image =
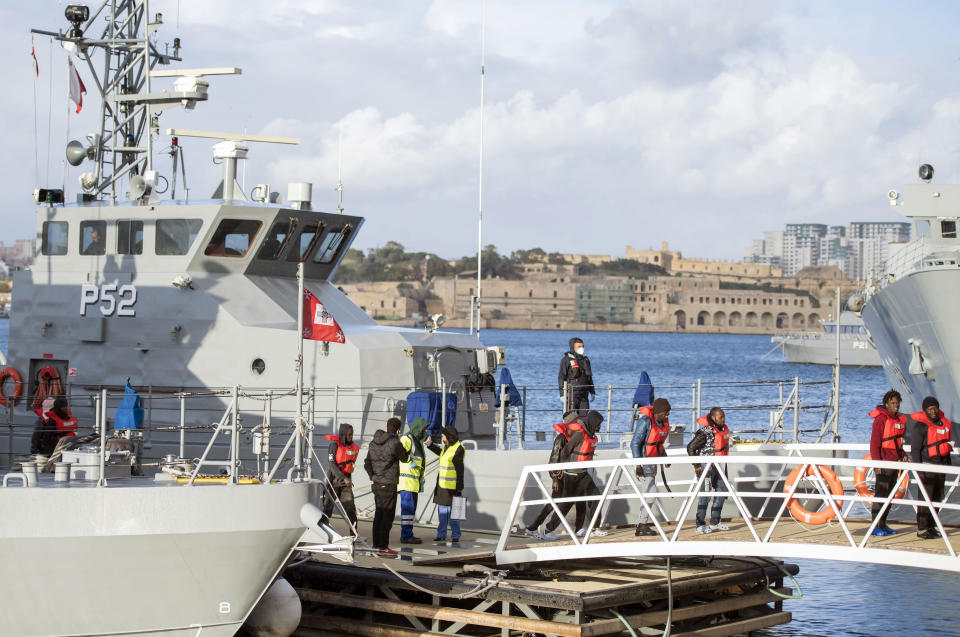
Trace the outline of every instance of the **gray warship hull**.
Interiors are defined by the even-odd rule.
[[[303,482],[265,485],[191,486],[160,484],[144,479],[105,488],[72,483],[68,486],[45,484],[34,488],[0,488],[0,595],[6,608],[17,611],[0,613],[0,634],[21,636],[78,635],[162,635],[167,636],[234,635],[281,569],[305,530],[298,516],[301,506],[310,500],[315,485]]]
[[[869,297],[862,310],[863,319],[878,348],[890,386],[901,393],[904,403],[903,411],[919,411],[924,397],[931,395],[937,397],[945,414],[955,418],[960,412],[960,397],[957,392],[960,379],[960,303],[954,293],[960,283],[960,270],[955,268],[915,271],[887,285]],[[915,347],[922,360],[915,361]],[[922,370],[915,365],[921,361]],[[911,373],[911,361],[915,371]]]

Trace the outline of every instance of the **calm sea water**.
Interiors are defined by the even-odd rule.
[[[766,427],[768,409],[730,409],[734,406],[775,403],[779,392],[777,385],[743,385],[748,381],[778,379],[791,382],[796,375],[804,382],[830,380],[831,368],[782,362],[766,336],[611,333],[583,333],[487,330],[481,334],[486,345],[505,345],[509,368],[517,385],[527,385],[528,430],[546,430],[558,411],[557,371],[569,337],[581,336],[593,365],[595,381],[601,388],[594,406],[605,412],[607,404],[605,385],[634,386],[643,370],[648,372],[659,396],[669,398],[674,408],[673,422],[686,421],[692,401],[690,385],[699,378],[704,382],[702,406],[721,405],[727,410],[727,422],[735,432]],[[955,599],[960,599],[960,577],[939,571],[814,560],[790,560],[800,565],[798,580],[804,599],[785,602],[785,608],[793,613],[793,624],[753,634],[770,636],[867,635],[960,635]],[[869,440],[870,420],[865,416],[887,389],[884,374],[877,368],[843,369],[841,373],[841,434],[843,442],[865,442]],[[613,431],[625,431],[629,422],[628,409],[633,392],[623,388],[613,393]],[[829,386],[815,385],[801,388],[802,405],[814,406],[828,403]],[[804,411],[800,429],[819,429],[824,411],[815,409]],[[0,318],[0,349],[7,351],[9,320]]]
[[[731,335],[584,333],[488,330],[480,335],[486,344],[507,346],[507,364],[517,384],[548,386],[539,391],[528,390],[528,402],[534,407],[528,414],[528,429],[539,429],[552,419],[534,409],[558,409],[557,371],[569,337],[582,337],[598,385],[636,385],[642,370],[647,370],[659,396],[668,397],[675,409],[671,421],[686,420],[690,412],[678,412],[678,407],[691,405],[690,384],[700,377],[704,383],[702,406],[719,405],[727,408],[727,422],[735,432],[766,426],[768,410],[730,410],[728,406],[775,402],[779,392],[776,386],[744,387],[737,382],[772,379],[830,380],[830,367],[790,364],[781,360],[777,351],[764,358],[772,346],[767,336]],[[811,560],[789,560],[800,565],[799,583],[804,598],[784,603],[795,619],[791,624],[753,634],[773,636],[840,635],[874,636],[885,635],[960,635],[957,609],[953,606],[960,597],[960,579],[955,574],[918,569]],[[844,442],[869,442],[871,421],[866,415],[888,388],[880,368],[844,368],[841,372],[841,435]],[[805,386],[800,392],[803,406],[828,403],[829,386]],[[818,429],[823,418],[823,410],[804,412],[800,427]],[[614,409],[628,407],[632,392],[624,390],[614,394]],[[614,430],[625,430],[629,421],[629,414],[614,412]],[[605,390],[593,406],[606,410]]]

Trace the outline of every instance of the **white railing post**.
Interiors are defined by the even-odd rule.
[[[179,412],[180,410],[179,419],[179,453],[178,458],[183,459],[185,456],[185,396],[182,392],[179,397],[180,399]]]
[[[612,411],[612,385],[608,385],[607,415],[607,422],[606,431],[608,438],[611,431]]]
[[[105,476],[106,456],[106,406],[107,390],[103,387],[97,400],[96,405],[97,417],[96,422],[98,429],[100,441],[99,476],[97,486],[102,488],[107,484]]]

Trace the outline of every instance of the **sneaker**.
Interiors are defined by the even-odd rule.
[[[443,537],[436,537],[432,540],[435,542],[445,542],[447,538]]]
[[[883,528],[878,526],[878,527],[874,528],[873,532],[872,533],[873,536],[883,537],[889,535],[887,531]]]
[[[701,525],[697,526],[696,531],[699,534],[708,534],[712,532],[711,528],[705,525]]]
[[[390,557],[395,557],[399,554],[397,551],[389,548],[383,548],[379,550],[380,555]]]
[[[609,535],[609,531],[601,529],[594,529],[591,534],[591,537],[601,537]]]
[[[917,532],[918,537],[922,539],[935,539],[939,537],[939,534],[935,533],[933,529],[925,529],[927,530]]]
[[[635,536],[653,536],[657,535],[656,531],[652,528],[650,524],[639,523],[635,530]]]
[[[523,530],[524,534],[538,540],[543,538],[537,530],[533,530],[525,528]]]
[[[898,533],[898,531],[886,525],[882,527],[884,531],[885,531],[887,535],[894,535]]]
[[[409,538],[401,538],[401,544],[422,544],[422,539],[415,537],[411,537]]]
[[[586,533],[585,529],[578,529],[576,532],[576,536],[580,538],[584,538]]]
[[[731,530],[729,526],[721,522],[716,523],[711,523],[709,527],[711,531],[726,531]]]
[[[560,539],[558,535],[550,531],[546,531],[541,535],[539,539],[550,541],[556,541]]]

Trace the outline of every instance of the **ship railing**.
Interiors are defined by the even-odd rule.
[[[235,485],[241,482],[242,461],[240,446],[241,436],[244,432],[239,409],[240,386],[231,388],[230,400],[220,419],[210,426],[213,430],[201,455],[190,462],[191,469],[186,485],[193,486],[205,467],[227,467],[225,483]],[[293,423],[285,444],[271,467],[268,449],[261,445],[259,449],[255,446],[257,461],[256,480],[268,484],[273,481],[279,469],[289,460],[288,455],[292,447],[294,451],[293,464],[289,468],[285,477],[288,482],[297,479],[312,479],[312,456],[304,463],[304,444],[309,442],[312,449],[312,432],[308,433],[303,418],[293,418]],[[98,486],[106,486],[107,443],[109,431],[108,402],[110,392],[105,387],[94,398],[95,430],[99,435],[99,475]],[[184,417],[185,403],[181,395],[180,454],[177,460],[184,460],[185,432]],[[229,458],[214,458],[215,443],[222,437],[226,439]],[[211,392],[203,392],[203,396],[209,396]],[[269,411],[266,422],[269,428]]]
[[[548,560],[644,555],[743,555],[848,560],[960,571],[957,547],[960,543],[960,531],[944,524],[944,516],[955,520],[960,513],[960,503],[953,501],[960,481],[959,466],[855,459],[826,455],[817,456],[698,456],[678,455],[528,466],[522,470],[495,552],[498,565]],[[882,514],[896,507],[906,507],[906,513],[926,512],[939,537],[922,539],[915,536],[912,518],[895,540],[873,535]],[[690,518],[702,499],[726,498],[737,513],[728,519],[730,529],[700,534]],[[565,534],[556,541],[537,543],[513,533],[544,507],[551,508]],[[859,471],[897,470],[896,483],[887,496],[862,495],[858,486],[837,477]],[[637,504],[650,521],[653,537],[636,538],[631,525],[603,532],[604,521],[616,507],[626,507]],[[551,471],[589,470],[594,487],[577,496],[556,496],[550,486]],[[646,493],[636,475],[645,471],[666,478],[666,467],[672,467],[671,477],[688,468],[689,479],[673,477]],[[587,505],[586,525],[580,537],[565,515],[577,502]],[[942,498],[928,491],[931,476],[942,476],[945,482]],[[836,445],[822,445],[822,450],[832,454],[843,450]],[[872,506],[878,505],[877,515],[871,515]],[[716,490],[709,486],[715,475]]]
[[[495,399],[495,388],[484,388],[483,403],[472,400],[462,383],[438,386],[320,386],[304,389],[302,408],[310,434],[335,432],[340,421],[354,423],[358,440],[367,438],[391,416],[406,417],[405,397],[412,391],[445,391],[458,395],[458,412],[467,412],[470,419],[488,418],[498,424],[493,433],[502,448],[518,448],[552,438],[551,425],[561,421],[564,407],[557,385],[517,385],[522,403],[510,405],[505,387],[500,387],[500,400]],[[804,380],[798,378],[749,381],[713,381],[671,382],[655,384],[656,395],[670,398],[673,407],[670,419],[679,435],[689,436],[698,417],[713,405],[721,405],[742,436],[756,436],[763,441],[780,441],[822,438],[831,402],[827,393],[831,380]],[[189,454],[197,432],[213,432],[226,406],[232,399],[233,387],[148,387],[139,388],[144,411],[142,438],[147,455],[160,441],[168,450],[172,444],[181,458]],[[237,416],[244,434],[269,447],[270,434],[287,430],[298,410],[293,388],[241,386],[237,390]],[[605,444],[626,446],[640,414],[633,401],[636,384],[609,384],[596,386],[591,406],[605,416],[602,431]],[[100,427],[96,416],[105,410],[108,426],[124,396],[122,387],[87,387],[67,384],[67,396],[72,412],[79,418],[81,428]],[[5,410],[7,430],[7,467],[14,467],[15,434],[25,443],[34,429],[34,420],[28,404],[8,405]],[[14,418],[22,409],[29,417]],[[98,396],[103,401],[100,407],[95,404]]]
[[[912,240],[901,248],[878,267],[868,276],[864,288],[865,295],[868,297],[892,283],[915,271],[934,269],[956,269],[959,261],[955,258],[943,258],[936,255],[937,252],[952,251],[941,244],[925,237],[921,237]]]

